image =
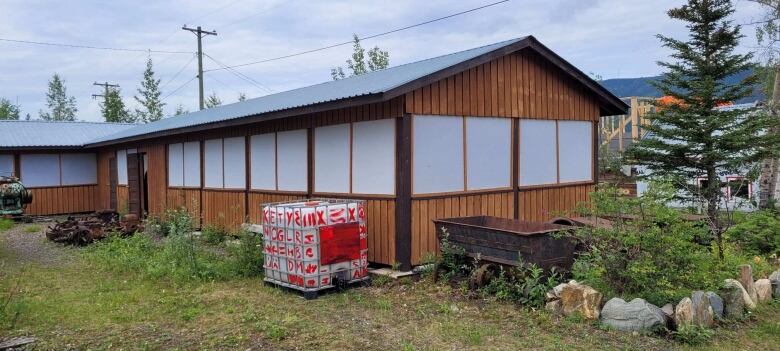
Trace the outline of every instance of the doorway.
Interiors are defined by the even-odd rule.
[[[133,154],[127,154],[128,188],[128,207],[129,213],[135,214],[141,219],[148,211],[148,188],[146,166],[146,153],[135,153]]]

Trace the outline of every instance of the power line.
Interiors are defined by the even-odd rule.
[[[256,16],[261,14],[266,13],[280,6],[289,2],[291,1],[283,1],[278,3],[277,4],[265,9],[254,13],[250,15],[226,24],[217,27],[215,30],[217,29],[221,30],[223,29],[234,25],[245,21]]]
[[[193,62],[196,57],[194,54],[191,59],[176,73],[164,84],[160,87],[160,91],[161,90],[171,83]]]
[[[214,76],[213,75],[209,75],[208,78],[213,80],[215,81],[224,87],[231,90],[234,90],[236,93],[241,94],[242,92],[236,89],[229,86],[225,83],[218,79]]]
[[[164,101],[169,97],[175,94],[191,82],[197,78],[198,78],[198,76],[194,76],[189,80],[162,98],[161,101]]]
[[[175,51],[157,50],[145,49],[125,48],[103,47],[75,44],[56,43],[25,40],[12,39],[4,38],[0,38],[0,41],[19,43],[39,45],[64,47],[77,48],[101,50],[119,51],[128,52],[144,52],[155,53],[178,54],[190,54],[193,52],[181,51]]]
[[[465,14],[476,11],[510,1],[511,0],[502,0],[496,2],[445,16],[403,27],[380,33],[358,38],[360,40],[365,40],[387,35],[409,29],[436,22]],[[338,43],[314,49],[272,58],[218,68],[206,70],[203,72],[215,71],[252,65],[274,61],[293,57],[329,49],[341,46],[353,44],[352,40],[344,42]]]
[[[274,91],[263,84],[247,75],[240,72],[232,68],[227,67],[227,66],[206,53],[204,53],[205,56],[213,61],[220,66],[225,67],[227,70],[229,72],[241,79],[253,85],[259,89],[264,90],[269,93],[273,93]]]

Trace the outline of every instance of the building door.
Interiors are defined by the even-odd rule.
[[[109,172],[110,202],[109,206],[112,210],[117,211],[117,193],[118,179],[117,160],[114,156],[109,159]]]
[[[127,154],[128,186],[128,208],[129,212],[138,215],[140,219],[147,210],[145,207],[147,190],[145,187],[146,184],[144,180],[144,153]]]

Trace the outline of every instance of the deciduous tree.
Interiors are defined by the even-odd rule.
[[[389,55],[388,51],[381,50],[378,46],[376,46],[368,51],[368,61],[366,61],[366,50],[361,46],[359,37],[355,34],[353,36],[353,51],[352,58],[347,60],[347,68],[351,71],[349,77],[387,68],[389,65]],[[331,70],[331,75],[334,81],[335,80],[346,78],[347,76],[343,68],[339,66]]]
[[[13,103],[9,100],[5,98],[0,98],[0,120],[20,120],[20,115],[19,106]]]

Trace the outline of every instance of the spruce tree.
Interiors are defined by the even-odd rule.
[[[238,96],[238,99],[236,99],[240,102],[245,101],[247,98],[245,93],[241,92],[240,92]]]
[[[20,110],[18,105],[14,104],[8,99],[4,98],[0,98],[0,120],[20,120]]]
[[[48,91],[46,94],[47,106],[51,111],[39,111],[40,118],[44,120],[57,121],[75,121],[75,114],[78,110],[76,106],[76,102],[75,97],[72,96],[68,97],[66,88],[63,81],[56,72],[48,84]]]
[[[665,47],[673,50],[671,62],[658,62],[667,72],[654,84],[662,93],[676,98],[677,102],[657,107],[656,112],[645,116],[649,122],[645,127],[652,136],[633,145],[626,154],[628,160],[647,167],[651,176],[663,176],[672,178],[684,197],[706,203],[706,213],[711,231],[715,237],[721,258],[723,254],[722,234],[729,224],[720,218],[721,187],[720,176],[742,172],[764,158],[777,154],[780,140],[777,136],[765,132],[778,124],[775,120],[756,110],[719,110],[717,105],[750,96],[758,80],[756,76],[747,77],[737,85],[729,85],[724,82],[726,78],[751,68],[752,53],[738,54],[734,52],[742,36],[739,25],[733,25],[728,17],[735,11],[730,0],[689,0],[687,4],[667,11],[671,18],[685,21],[690,35],[685,41],[661,35],[657,36]],[[707,179],[700,188],[696,182],[697,177]]]
[[[178,104],[176,109],[174,113],[174,116],[177,116],[189,113],[189,110],[186,110],[183,106],[182,104]]]
[[[163,108],[166,104],[161,101],[160,79],[155,79],[155,74],[151,57],[149,57],[146,64],[146,68],[141,83],[141,87],[137,89],[139,95],[135,95],[134,98],[141,106],[140,110],[135,108],[136,120],[146,123],[157,121],[163,117]]]
[[[106,122],[125,123],[132,123],[136,122],[136,118],[132,116],[126,108],[118,88],[112,88],[107,91],[104,102],[100,104],[101,106],[101,112]]]
[[[211,92],[213,93],[206,98],[205,103],[205,107],[207,108],[211,108],[222,105],[222,102],[215,92]]]

